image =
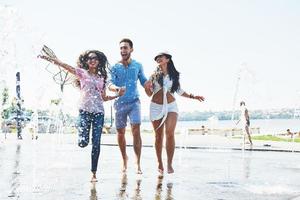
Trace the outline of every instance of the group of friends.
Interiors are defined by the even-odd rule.
[[[78,143],[79,147],[86,147],[89,142],[91,129],[91,138],[92,144],[91,161],[92,183],[97,181],[96,175],[100,150],[101,136],[104,123],[104,111],[103,102],[116,99],[114,103],[115,115],[115,124],[117,132],[117,138],[122,157],[123,163],[122,171],[126,173],[128,157],[126,151],[126,142],[125,135],[127,120],[129,120],[133,137],[133,146],[136,158],[136,173],[142,174],[141,163],[141,157],[142,141],[140,132],[141,116],[141,104],[137,87],[138,80],[148,96],[151,97],[150,112],[150,119],[152,123],[155,134],[155,147],[158,165],[158,172],[162,177],[165,171],[162,158],[162,154],[164,134],[166,138],[167,167],[165,172],[170,173],[175,173],[172,164],[175,148],[175,139],[174,134],[178,117],[178,109],[174,95],[175,93],[186,98],[200,101],[204,101],[204,97],[185,92],[180,85],[180,74],[175,67],[172,59],[172,55],[166,52],[158,53],[154,58],[158,65],[153,74],[148,78],[145,76],[142,64],[130,57],[133,51],[133,43],[129,38],[125,38],[119,41],[121,60],[110,68],[106,55],[102,52],[97,50],[89,50],[82,53],[78,58],[77,67],[74,67],[63,62],[56,58],[43,55],[39,55],[39,57],[63,68],[72,74],[77,77],[77,84],[81,91],[81,96],[79,108]],[[107,95],[106,90],[113,91],[116,95],[112,96]]]

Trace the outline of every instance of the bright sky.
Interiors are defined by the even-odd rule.
[[[101,1],[97,0],[74,1],[68,0],[53,0],[49,1],[29,0],[24,1],[10,0],[1,0],[0,5],[9,5],[16,8],[22,21],[30,30],[31,40],[20,41],[23,45],[16,44],[17,53],[16,57],[22,57],[24,46],[32,45],[27,41],[33,41],[35,49],[40,44],[45,44],[52,48],[60,59],[70,64],[75,65],[77,58],[82,51],[89,49],[97,49],[103,51],[108,57],[111,65],[120,59],[119,50],[119,41],[124,37],[132,38],[134,45],[134,51],[132,57],[142,63],[147,76],[155,69],[154,54],[165,49],[172,54],[175,65],[181,73],[181,86],[188,92],[202,95],[207,98],[204,104],[181,97],[177,98],[180,111],[232,110],[235,94],[237,90],[236,105],[243,98],[251,109],[268,108],[276,108],[300,106],[300,87],[298,83],[300,71],[300,1],[294,0],[229,0],[225,1],[179,0],[153,0],[149,1],[131,0],[124,1],[120,0]],[[22,81],[25,103],[34,102],[37,106],[47,99],[59,96],[59,88],[51,79],[50,75],[44,68],[45,62],[35,61],[35,66],[27,66],[21,69],[25,75]],[[67,105],[75,105],[78,96],[76,90],[71,87],[66,87]],[[140,87],[143,115],[147,115],[150,100]],[[33,74],[39,77],[33,79]]]

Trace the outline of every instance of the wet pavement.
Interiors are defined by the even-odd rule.
[[[142,164],[143,174],[139,175],[135,174],[134,163],[134,155],[132,147],[128,147],[128,172],[125,174],[121,172],[121,158],[115,135],[103,135],[98,171],[99,182],[94,184],[90,183],[90,157],[91,145],[83,149],[76,146],[77,136],[69,134],[62,135],[54,134],[50,135],[40,134],[38,140],[33,140],[25,135],[23,140],[18,140],[11,134],[5,141],[4,136],[0,133],[0,199],[9,199],[32,200],[36,199],[47,200],[76,199],[80,200],[87,199],[151,199],[157,200],[174,199],[203,199],[230,200],[234,199],[277,200],[300,199],[300,154],[296,152],[280,152],[276,150],[299,150],[298,143],[293,145],[280,143],[267,143],[272,146],[265,146],[266,142],[256,142],[252,148],[259,151],[244,151],[240,150],[242,145],[240,140],[196,135],[176,135],[176,141],[178,147],[175,152],[174,163],[175,174],[171,175],[166,175],[160,180],[156,171],[156,164],[155,151],[153,147],[153,136],[149,134],[143,134]],[[127,135],[128,144],[131,145],[132,141],[131,135]],[[273,151],[260,151],[264,147]],[[164,152],[164,163],[166,157]]]

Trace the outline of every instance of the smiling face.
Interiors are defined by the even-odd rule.
[[[96,54],[94,53],[89,53],[87,59],[87,63],[89,67],[89,69],[91,69],[95,70],[99,64],[99,60]]]
[[[128,42],[121,42],[120,45],[120,53],[123,61],[128,61],[130,58],[132,51],[133,53],[133,48],[131,48]]]
[[[160,67],[167,66],[168,61],[169,63],[169,58],[168,58],[164,55],[159,55],[161,56],[157,56],[156,61],[159,65]]]

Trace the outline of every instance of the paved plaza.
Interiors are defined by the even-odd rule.
[[[251,152],[246,144],[246,151],[240,150],[242,146],[241,140],[215,136],[186,135],[182,134],[176,135],[177,148],[175,152],[174,165],[175,173],[171,175],[165,175],[162,179],[158,178],[155,153],[153,146],[153,135],[145,133],[143,136],[142,163],[143,175],[134,174],[134,154],[131,146],[132,142],[131,135],[127,135],[128,144],[129,168],[127,174],[121,173],[121,158],[119,150],[116,144],[116,135],[103,135],[98,171],[99,182],[94,184],[90,183],[90,157],[91,145],[83,149],[77,146],[77,136],[73,134],[40,134],[38,140],[31,140],[30,136],[24,135],[24,140],[17,140],[11,133],[6,140],[1,133],[0,138],[0,199],[41,200],[57,200],[126,199],[165,200],[203,199],[230,200],[234,199],[273,200],[292,200],[300,199],[300,161],[299,144],[261,142],[255,141]]]

